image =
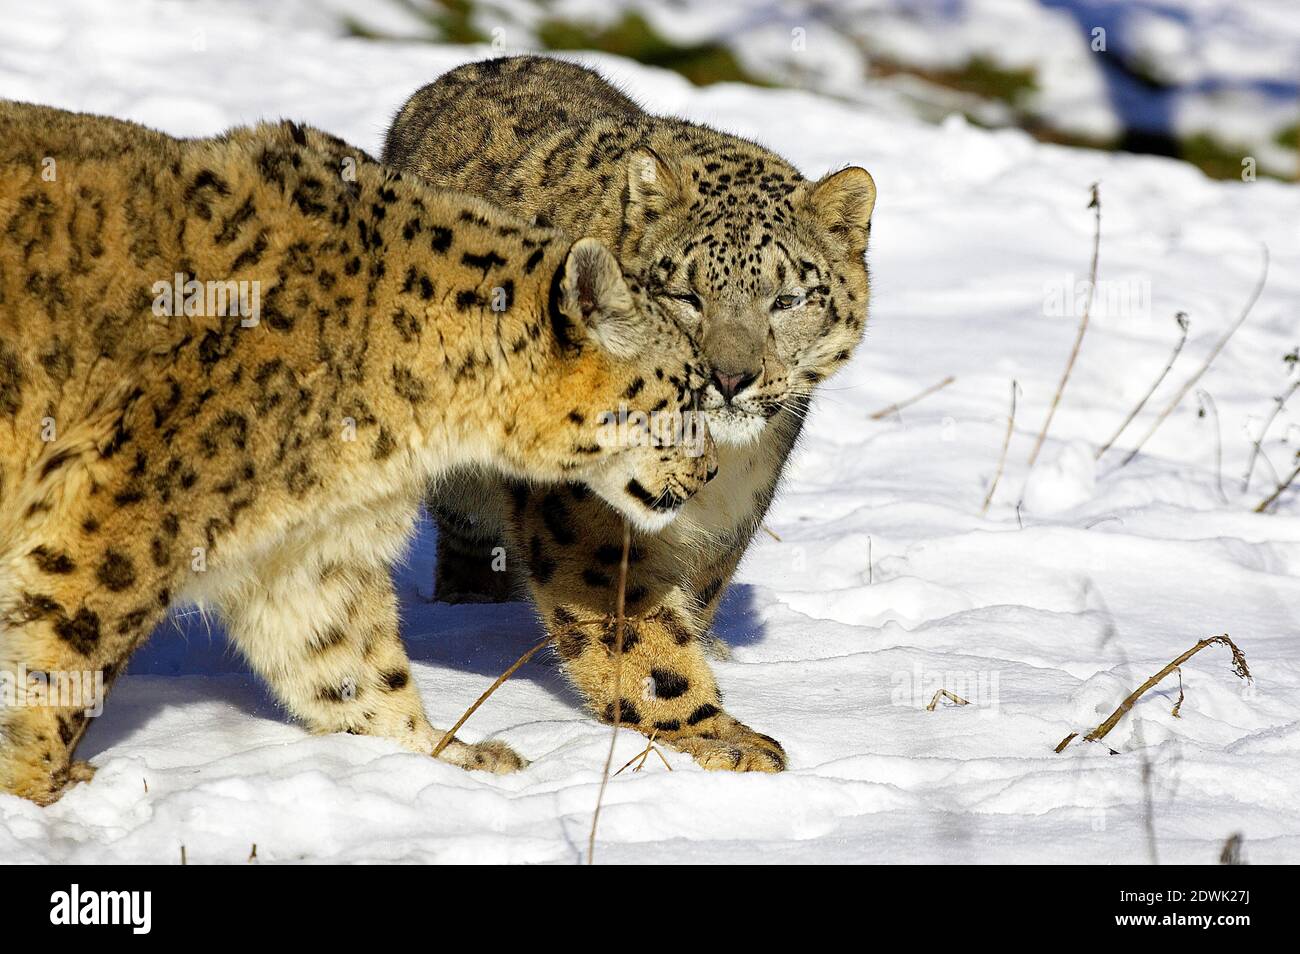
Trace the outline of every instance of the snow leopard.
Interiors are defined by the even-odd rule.
[[[436,597],[449,602],[503,600],[527,593],[552,637],[563,668],[597,718],[618,721],[687,753],[708,769],[778,772],[788,764],[783,746],[727,712],[709,662],[712,622],[732,576],[767,511],[804,422],[815,387],[850,359],[868,324],[869,279],[865,260],[877,190],[867,170],[852,165],[812,181],[768,148],[703,125],[650,113],[594,71],[564,60],[524,55],[462,65],[414,93],[396,115],[385,140],[384,161],[432,183],[477,193],[532,221],[599,236],[621,264],[682,327],[700,336],[710,378],[701,403],[719,448],[719,477],[688,503],[671,527],[634,536],[625,596],[632,619],[624,655],[617,659],[606,633],[616,605],[620,517],[579,480],[522,488],[483,469],[463,472],[433,489],[428,503],[439,525]],[[515,557],[503,573],[493,556],[502,545]],[[613,698],[614,684],[633,689]]]
[[[638,432],[614,440],[600,422],[619,408],[691,421],[707,374],[698,341],[598,240],[531,223],[486,201],[396,172],[325,132],[285,120],[184,141],[118,120],[0,102],[0,688],[0,790],[47,804],[91,771],[72,757],[98,700],[63,695],[61,675],[94,672],[108,685],[173,605],[194,602],[216,608],[233,643],[291,713],[314,731],[374,735],[430,755],[444,736],[427,718],[401,641],[391,565],[405,551],[428,482],[458,466],[490,467],[520,485],[573,480],[643,532],[663,528],[717,470],[712,440],[701,425],[680,441]],[[440,754],[459,766],[502,772],[522,767],[524,759],[499,740],[470,745],[455,739]]]

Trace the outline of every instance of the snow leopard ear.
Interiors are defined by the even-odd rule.
[[[869,173],[861,167],[851,166],[838,172],[825,176],[815,184],[809,195],[809,201],[816,219],[828,232],[844,241],[858,251],[866,248],[876,197],[875,183]]]
[[[646,331],[636,311],[630,291],[614,256],[595,238],[582,238],[571,246],[557,282],[558,300],[556,306],[565,322],[556,322],[556,334],[563,343],[580,346],[589,340],[620,359],[629,359],[640,354],[646,343]]]
[[[655,215],[665,215],[677,207],[685,207],[688,191],[689,176],[685,168],[674,168],[654,150],[647,146],[634,150],[629,158],[627,167],[628,183],[628,211],[635,209]]]

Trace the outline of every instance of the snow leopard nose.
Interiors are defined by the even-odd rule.
[[[728,373],[716,369],[713,373],[713,382],[726,402],[732,401],[734,397],[750,385],[758,376],[757,372]]]

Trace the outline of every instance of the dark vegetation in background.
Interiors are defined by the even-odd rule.
[[[1067,10],[1076,17],[1085,38],[1096,25],[1105,27],[1112,41],[1110,50],[1098,53],[1112,106],[1124,129],[1117,137],[1091,137],[1061,128],[1033,110],[1033,95],[1039,88],[1033,67],[1008,68],[978,54],[960,66],[940,69],[901,62],[864,49],[870,65],[864,83],[871,77],[909,76],[933,87],[1001,106],[1007,123],[1023,129],[1041,141],[1092,148],[1162,155],[1186,160],[1214,178],[1233,179],[1242,177],[1242,158],[1251,154],[1251,148],[1204,132],[1181,136],[1173,130],[1172,105],[1177,88],[1137,56],[1127,54],[1113,42],[1119,34],[1118,23],[1093,23],[1098,14],[1066,0],[1043,0],[1044,4]],[[677,72],[697,85],[734,81],[769,87],[772,83],[748,71],[728,47],[716,41],[682,46],[666,38],[640,13],[628,11],[612,24],[598,25],[544,16],[536,29],[537,42],[542,50],[559,51],[597,50]],[[474,25],[475,0],[396,0],[428,27],[428,40],[459,44],[483,44],[493,39]],[[1300,180],[1300,125],[1300,121],[1275,135],[1277,145],[1298,154],[1294,177]],[[388,40],[351,17],[344,24],[354,36]],[[967,118],[976,125],[990,125],[989,121],[968,111]],[[1259,176],[1273,174],[1261,167]]]
[[[638,13],[628,12],[615,24],[604,29],[561,20],[551,20],[544,22],[538,32],[539,40],[546,49],[557,51],[591,49],[623,56],[645,64],[675,70],[697,85],[706,85],[719,82],[744,82],[759,85],[767,85],[761,80],[746,73],[732,52],[720,44],[710,43],[685,46],[675,45],[655,33],[650,23]]]

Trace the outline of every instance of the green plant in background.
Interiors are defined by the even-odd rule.
[[[1207,133],[1201,132],[1184,138],[1178,143],[1177,156],[1196,166],[1212,178],[1225,179],[1239,179],[1242,174],[1242,158],[1251,155],[1251,149],[1243,145],[1226,143]],[[1261,175],[1270,175],[1265,171],[1261,171]]]
[[[429,13],[428,18],[437,28],[441,37],[447,42],[465,44],[487,42],[487,37],[473,26],[471,21],[473,10],[472,0],[442,0],[434,6],[440,8]]]
[[[717,43],[710,43],[682,46],[673,44],[655,31],[652,25],[639,13],[627,12],[615,23],[606,27],[595,27],[577,22],[555,19],[544,21],[538,29],[537,36],[543,47],[552,50],[596,50],[629,58],[645,64],[674,70],[699,86],[722,82],[744,82],[756,85],[769,85],[747,73],[729,49]]]
[[[1206,131],[1188,136],[1129,129],[1114,137],[1087,136],[1061,128],[1035,112],[1032,103],[1040,85],[1033,67],[1005,67],[989,56],[977,54],[958,66],[938,68],[893,60],[866,50],[871,71],[864,81],[898,75],[910,76],[937,87],[1008,107],[1010,122],[1042,141],[1098,149],[1119,149],[1177,157],[1191,163],[1213,178],[1234,179],[1241,176],[1241,159],[1252,151],[1241,144],[1225,141]],[[626,11],[614,22],[601,25],[555,17],[544,18],[531,34],[539,49],[554,51],[594,50],[621,56],[646,64],[675,71],[697,85],[736,81],[766,87],[774,84],[748,72],[725,43],[714,41],[683,45],[664,37],[640,12]],[[424,39],[454,44],[483,44],[490,39],[474,23],[476,12],[509,13],[477,0],[395,0],[425,27]],[[1151,90],[1174,88],[1149,63],[1115,58],[1116,68]],[[1278,131],[1273,140],[1283,148],[1300,155],[1300,122]],[[342,22],[351,35],[376,40],[390,39],[350,16]],[[969,110],[964,110],[973,124],[986,124]],[[1281,177],[1277,171],[1261,169],[1260,176]],[[1297,154],[1297,175],[1300,179],[1300,158]]]
[[[983,56],[974,56],[962,67],[956,69],[936,71],[929,78],[952,89],[985,98],[1000,100],[1012,106],[1019,106],[1038,89],[1034,68],[1008,69]]]
[[[426,39],[455,44],[471,44],[487,42],[489,38],[474,26],[472,20],[474,9],[473,0],[396,0],[396,2],[429,28],[430,36]],[[375,40],[391,40],[397,37],[383,35],[365,25],[355,17],[343,16],[343,25],[348,34],[360,38]]]

